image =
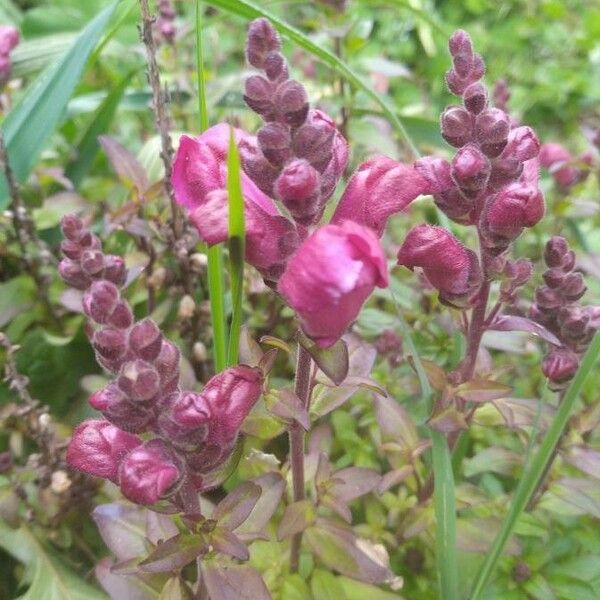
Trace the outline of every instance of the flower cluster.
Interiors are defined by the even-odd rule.
[[[177,29],[175,25],[176,12],[171,0],[158,0],[157,4],[158,16],[153,26],[153,35],[157,43],[159,43],[164,40],[168,44],[173,44],[177,33]]]
[[[281,46],[278,34],[266,19],[257,19],[249,26],[246,50],[247,61],[254,67],[262,71],[265,75],[253,75],[246,80],[244,98],[249,107],[260,115],[266,123],[257,131],[256,141],[245,139],[241,145],[244,170],[266,194],[282,202],[295,221],[303,225],[312,225],[319,221],[326,205],[346,167],[348,156],[347,142],[337,130],[332,120],[323,111],[311,110],[306,91],[301,83],[289,77],[287,62],[280,51]]]
[[[11,68],[10,52],[18,45],[20,36],[17,29],[12,26],[4,25],[0,27],[0,85],[4,84],[9,79]]]
[[[535,303],[531,310],[532,316],[558,338],[563,345],[552,349],[544,360],[542,366],[544,374],[555,384],[562,384],[573,377],[579,365],[580,356],[584,353],[592,339],[595,332],[600,326],[600,306],[581,306],[578,302],[586,292],[586,287],[581,273],[575,271],[576,256],[563,237],[555,236],[547,242],[543,258],[548,268],[543,275],[545,284],[536,288]]]
[[[207,487],[211,472],[223,464],[231,453],[242,422],[261,394],[263,378],[262,370],[242,365],[228,369],[212,378],[200,393],[181,390],[179,386],[179,351],[173,343],[165,339],[157,325],[150,319],[135,321],[129,305],[121,296],[120,289],[126,281],[126,268],[121,258],[103,254],[99,239],[87,229],[79,217],[67,216],[61,221],[65,239],[61,246],[65,258],[58,269],[66,283],[83,291],[82,305],[88,320],[87,333],[95,350],[98,362],[115,377],[108,385],[91,396],[90,403],[105,418],[85,421],[75,430],[68,451],[67,460],[74,467],[95,476],[107,478],[118,484],[126,497],[139,504],[152,504],[165,497],[182,506],[182,490],[190,489],[199,491]]]

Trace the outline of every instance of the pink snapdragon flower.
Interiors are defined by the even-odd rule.
[[[364,162],[355,172],[349,182],[339,202],[331,221],[333,225],[348,220],[370,227],[381,237],[385,228],[387,220],[392,214],[402,211],[417,197],[425,192],[428,186],[426,179],[414,168],[384,156],[376,156]]]
[[[405,266],[412,270],[416,267],[420,267],[431,284],[439,290],[441,299],[446,303],[459,306],[467,304],[480,287],[482,278],[478,259],[474,252],[466,248],[460,241],[444,228],[425,224],[411,228],[398,253],[398,264]]]
[[[541,146],[539,154],[539,160],[541,165],[548,169],[557,184],[562,188],[568,188],[573,185],[584,179],[587,173],[573,165],[577,160],[569,151],[560,144],[556,143],[546,143]],[[585,155],[578,160],[585,160]]]
[[[345,221],[340,223],[323,226],[306,239],[289,261],[287,268],[279,282],[278,290],[292,308],[296,310],[306,334],[322,347],[329,347],[338,340],[357,316],[361,307],[375,287],[385,287],[389,284],[384,252],[376,235],[371,229],[352,221]]]

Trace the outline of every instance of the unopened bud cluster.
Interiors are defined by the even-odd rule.
[[[579,365],[580,356],[584,353],[600,323],[600,306],[583,306],[578,302],[586,292],[586,287],[582,274],[575,270],[576,257],[564,237],[556,236],[549,240],[545,248],[544,259],[548,269],[543,273],[544,284],[536,289],[535,302],[531,310],[533,317],[560,340],[563,346],[552,349],[543,361],[543,372],[554,384],[562,384],[573,377]]]
[[[221,465],[229,456],[243,420],[261,394],[263,374],[259,369],[243,366],[228,369],[212,378],[201,393],[181,390],[179,386],[179,351],[173,343],[165,339],[157,325],[150,318],[135,322],[129,304],[121,297],[120,290],[127,277],[122,258],[104,255],[99,239],[86,228],[78,217],[68,216],[62,220],[64,239],[61,246],[65,258],[58,269],[66,283],[84,291],[82,302],[84,311],[89,320],[87,330],[98,361],[114,378],[108,385],[91,396],[89,402],[105,418],[86,421],[75,430],[68,452],[69,463],[74,467],[93,475],[109,479],[118,484],[126,497],[139,504],[150,504],[168,497],[178,504],[178,492],[184,487],[196,490],[204,489],[206,475]],[[143,440],[136,434],[145,434]]]
[[[9,79],[11,70],[11,63],[10,54],[19,42],[20,37],[17,29],[12,26],[2,25],[0,28],[0,85],[2,85]]]
[[[486,69],[481,57],[473,51],[471,40],[466,32],[458,30],[450,38],[449,47],[454,65],[445,77],[450,91],[462,98],[462,105],[448,106],[441,115],[441,129],[443,138],[458,150],[451,162],[435,157],[426,157],[416,162],[414,167],[429,183],[427,192],[433,194],[437,206],[451,219],[461,224],[478,225],[486,246],[491,253],[500,255],[521,232],[523,228],[533,226],[543,216],[543,197],[537,186],[537,167],[535,163],[526,169],[528,163],[534,163],[539,151],[539,142],[532,128],[515,126],[510,117],[503,109],[489,106],[487,89],[480,81]]]
[[[157,43],[163,42],[173,45],[177,31],[175,24],[176,12],[171,0],[158,0],[157,7],[158,15],[154,24],[153,30],[153,34]]]
[[[262,71],[264,75],[253,75],[246,80],[244,98],[249,107],[261,116],[265,123],[257,133],[256,142],[245,140],[240,144],[245,172],[267,195],[281,201],[296,221],[304,225],[314,224],[320,219],[327,201],[331,196],[346,166],[348,155],[347,143],[337,130],[332,120],[321,111],[310,109],[307,93],[303,85],[297,81],[289,78],[287,61],[280,51],[281,45],[279,36],[268,20],[262,18],[253,21],[249,27],[246,50],[247,61],[254,67]]]

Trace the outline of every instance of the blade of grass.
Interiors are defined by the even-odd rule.
[[[259,17],[264,17],[270,20],[280,33],[296,43],[314,56],[346,78],[349,82],[365,94],[380,107],[385,115],[392,124],[415,158],[420,156],[418,149],[391,105],[385,98],[377,94],[370,85],[363,81],[345,62],[341,60],[333,53],[317,45],[303,33],[268,11],[248,0],[207,0],[207,4],[220,8],[247,19],[253,19]]]
[[[585,355],[577,372],[562,401],[540,445],[538,452],[532,460],[528,470],[524,473],[515,491],[513,499],[506,516],[490,550],[487,554],[474,582],[471,600],[476,600],[481,597],[487,583],[494,570],[506,543],[513,531],[520,515],[528,504],[539,485],[541,479],[566,426],[576,401],[588,376],[592,371],[600,353],[600,332],[597,332]]]
[[[454,480],[451,455],[446,438],[442,433],[430,429],[430,435],[432,442],[432,460],[434,475],[434,508],[436,520],[436,556],[439,592],[439,598],[443,600],[458,600],[458,570],[456,558],[456,514]],[[433,396],[433,391],[411,335],[410,328],[404,317],[392,291],[390,290],[397,312],[401,334],[407,354],[411,356],[420,384],[422,399],[429,407]]]
[[[240,159],[234,136],[233,128],[231,127],[227,166],[227,180],[229,224],[229,258],[230,264],[229,268],[232,293],[232,316],[229,335],[229,340],[227,361],[229,367],[238,363],[239,343],[242,319],[243,284],[244,268],[245,242],[244,202],[241,188],[240,169]]]
[[[207,259],[208,287],[211,310],[211,321],[213,333],[213,357],[216,372],[221,372],[227,365],[227,342],[224,300],[224,280],[223,254],[221,245],[215,245],[207,248]],[[196,44],[198,107],[200,127],[201,131],[205,131],[209,125],[208,113],[206,99],[202,37],[202,9],[200,0],[196,0]]]
[[[74,90],[82,76],[89,57],[109,22],[118,2],[114,0],[87,24],[64,55],[57,61],[45,69],[31,86],[27,93],[8,115],[2,125],[8,154],[13,171],[18,180],[22,182],[27,179],[48,138],[53,133],[63,117],[66,106]],[[9,200],[6,179],[0,176],[0,211],[7,207]]]

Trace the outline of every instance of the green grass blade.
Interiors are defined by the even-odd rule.
[[[248,0],[207,0],[207,4],[223,9],[247,19],[262,17],[268,18],[280,33],[296,43],[314,56],[346,78],[349,82],[364,93],[379,106],[411,151],[415,158],[419,157],[419,151],[393,108],[386,99],[376,93],[370,84],[363,81],[345,62],[341,60],[333,53],[326,49],[320,47],[304,34],[270,12]]]
[[[439,598],[443,600],[458,600],[458,570],[456,558],[456,516],[454,479],[451,456],[446,437],[439,432],[430,429],[430,435],[432,442],[432,458],[434,477],[434,508],[436,520],[436,556],[439,591]],[[410,329],[393,294],[390,289],[396,307],[401,334],[407,354],[412,357],[414,366],[419,380],[423,402],[429,406],[432,400],[433,392],[425,370],[421,361],[411,334]]]
[[[82,30],[69,49],[59,60],[45,69],[36,80],[18,105],[11,111],[2,125],[8,153],[13,171],[18,180],[22,182],[26,180],[50,136],[55,130],[63,117],[66,106],[76,86],[80,80],[89,57],[109,22],[118,2],[114,0],[104,9]],[[0,179],[0,210],[5,209],[9,202],[6,180],[3,175]]]
[[[120,102],[127,86],[136,71],[131,71],[122,78],[106,97],[93,115],[86,130],[81,137],[75,149],[75,157],[66,167],[65,174],[77,188],[82,181],[92,165],[99,148],[98,136],[108,131]]]
[[[519,517],[528,504],[539,485],[541,479],[566,426],[576,401],[588,376],[592,371],[600,353],[600,332],[597,332],[582,361],[580,366],[559,407],[540,445],[538,452],[532,460],[528,470],[523,475],[518,485],[506,516],[490,550],[487,554],[475,580],[470,598],[476,600],[481,597],[487,583],[494,570],[506,543],[514,529]]]
[[[211,309],[211,321],[213,333],[213,355],[215,370],[220,373],[227,365],[227,340],[224,299],[224,278],[223,253],[221,245],[208,247],[207,254],[208,263],[207,267],[209,296]],[[206,101],[203,52],[202,45],[202,13],[200,0],[196,0],[196,41],[198,104],[200,130],[204,131],[209,127],[208,111]]]
[[[239,343],[242,320],[243,286],[245,245],[245,232],[244,201],[241,186],[239,153],[236,145],[232,127],[230,135],[227,169],[227,183],[229,210],[229,245],[230,275],[232,294],[232,316],[229,336],[228,355],[228,366],[238,364]]]

